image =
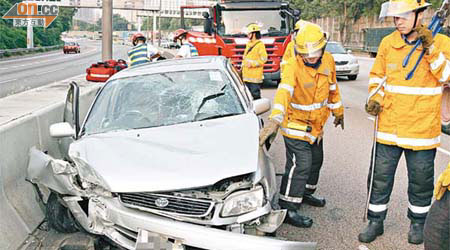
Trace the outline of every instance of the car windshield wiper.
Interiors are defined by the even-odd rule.
[[[206,102],[210,100],[214,99],[221,96],[225,95],[224,89],[228,86],[226,84],[219,90],[221,91],[213,94],[208,95],[204,97],[203,98],[198,108],[197,109],[193,120],[195,121],[197,116],[198,116],[199,112]]]
[[[199,121],[208,120],[213,119],[225,117],[237,115],[243,114],[241,113],[230,113],[228,114],[223,114],[215,115],[208,117],[203,118],[199,120],[196,121]]]
[[[267,33],[261,34],[264,36],[282,36],[286,35],[286,33],[281,31],[270,31]]]
[[[247,37],[247,35],[243,33],[239,33],[235,34],[231,34],[232,37]],[[227,34],[226,36],[228,36]]]

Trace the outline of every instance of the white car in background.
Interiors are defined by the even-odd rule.
[[[335,61],[336,66],[336,70],[337,76],[347,76],[349,80],[356,80],[359,73],[359,62],[354,56],[350,54],[350,50],[346,51],[342,44],[338,42],[331,42],[333,41],[327,43],[326,50],[331,53]]]

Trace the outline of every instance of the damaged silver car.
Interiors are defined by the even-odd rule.
[[[297,249],[315,249],[316,243],[288,241],[263,235],[274,233],[284,220],[286,210],[277,210],[275,198],[277,188],[274,169],[267,154],[267,149],[258,146],[258,135],[261,124],[258,115],[270,110],[270,102],[267,98],[253,101],[249,92],[228,60],[223,57],[198,57],[196,58],[156,62],[135,67],[116,74],[100,89],[81,126],[78,121],[78,86],[72,82],[68,94],[64,116],[65,122],[54,124],[49,128],[51,136],[60,140],[61,152],[65,155],[64,159],[55,159],[35,149],[31,149],[28,178],[38,186],[48,210],[48,219],[51,226],[59,231],[72,232],[80,229],[93,234],[105,236],[126,249],[187,249],[191,248],[227,250],[234,249]]]

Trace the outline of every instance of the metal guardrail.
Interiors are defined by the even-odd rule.
[[[7,53],[13,54],[17,53],[26,52],[24,53],[36,51],[42,49],[55,49],[60,48],[63,46],[61,45],[55,45],[53,46],[38,47],[32,48],[22,48],[10,49],[0,50],[0,58],[2,58],[6,52]]]

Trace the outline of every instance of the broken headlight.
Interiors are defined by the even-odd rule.
[[[264,192],[262,186],[258,186],[251,190],[239,191],[235,192],[230,195],[225,199],[221,214],[222,217],[236,216],[256,210],[258,207],[262,207],[264,199]]]

